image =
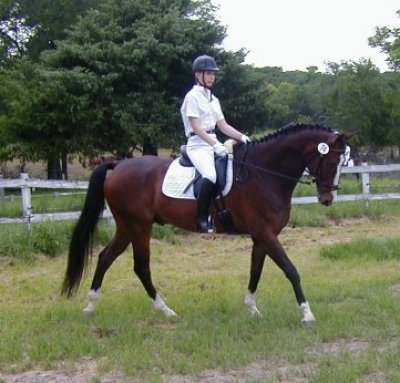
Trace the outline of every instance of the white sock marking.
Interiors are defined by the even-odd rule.
[[[170,317],[178,315],[175,312],[167,306],[161,297],[160,297],[158,293],[155,300],[153,300],[153,304],[156,310],[163,312],[166,317]]]
[[[88,294],[88,303],[87,307],[83,310],[84,315],[89,316],[93,314],[95,306],[95,304],[100,295],[100,290],[90,290]]]
[[[316,320],[313,314],[310,309],[308,302],[306,301],[301,304],[300,307],[303,317],[302,322],[307,325],[313,325],[316,321]]]
[[[249,291],[247,291],[245,298],[245,303],[250,314],[254,316],[256,316],[260,315],[260,313],[256,306],[255,293],[254,294]]]

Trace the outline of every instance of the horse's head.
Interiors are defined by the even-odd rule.
[[[336,197],[341,169],[345,159],[345,152],[347,143],[354,134],[355,133],[343,134],[328,132],[322,140],[312,144],[308,149],[309,152],[307,158],[307,167],[310,173],[314,178],[314,182],[316,183],[318,194],[318,202],[326,206],[330,206]]]

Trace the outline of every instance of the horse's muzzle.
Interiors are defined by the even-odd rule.
[[[318,202],[323,205],[326,206],[331,206],[333,202],[333,198],[332,193],[328,192],[324,193],[322,193],[318,195]]]

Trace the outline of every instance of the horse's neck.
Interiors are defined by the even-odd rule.
[[[305,169],[304,160],[304,156],[302,150],[303,145],[299,141],[294,147],[286,144],[285,140],[281,139],[276,140],[272,140],[258,145],[257,152],[254,157],[254,161],[260,161],[261,166],[272,171],[288,176],[288,177],[299,178]]]

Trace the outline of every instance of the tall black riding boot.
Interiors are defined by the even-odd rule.
[[[197,213],[197,229],[202,232],[213,232],[213,228],[208,219],[209,213],[209,209],[213,195],[213,191],[214,185],[208,178],[204,178],[202,184],[197,200],[198,200]]]

